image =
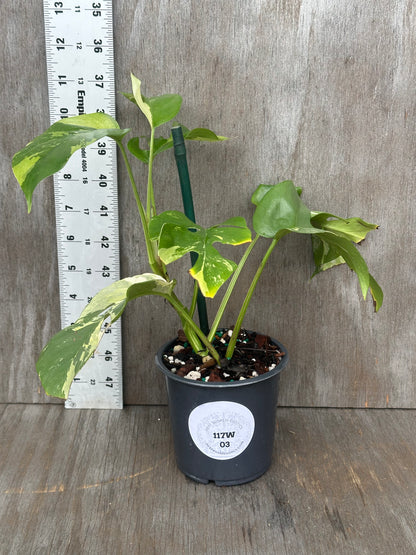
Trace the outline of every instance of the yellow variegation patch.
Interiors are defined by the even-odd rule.
[[[132,74],[131,73],[132,90],[134,98],[138,106],[147,119],[151,127],[153,127],[153,123],[152,114],[149,105],[144,102],[142,97],[141,90],[141,81]]]

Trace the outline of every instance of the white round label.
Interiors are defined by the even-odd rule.
[[[252,413],[248,408],[238,403],[226,401],[204,403],[195,408],[189,416],[188,423],[190,434],[198,449],[208,457],[219,460],[231,459],[241,454],[250,443],[254,433],[255,421]]]

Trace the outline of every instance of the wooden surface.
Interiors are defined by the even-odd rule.
[[[382,226],[361,247],[376,278],[385,289],[385,306],[376,317],[371,302],[360,300],[357,279],[345,268],[336,268],[309,282],[313,268],[308,238],[288,237],[274,254],[246,320],[246,326],[272,335],[289,347],[291,363],[282,380],[281,405],[352,407],[416,407],[415,348],[415,205],[414,198],[416,13],[412,0],[347,1],[205,2],[182,0],[178,2],[117,0],[114,4],[116,90],[129,90],[129,71],[142,78],[147,96],[176,91],[185,97],[180,120],[190,127],[205,125],[233,139],[223,145],[193,145],[188,149],[197,218],[201,224],[214,224],[236,214],[251,218],[250,194],[258,184],[289,178],[304,189],[304,199],[311,207],[347,216],[359,215]],[[53,200],[50,180],[35,193],[33,214],[27,217],[24,199],[10,171],[11,155],[48,126],[48,113],[42,3],[3,1],[0,6],[0,26],[3,45],[0,54],[0,70],[2,86],[0,156],[0,234],[2,263],[0,267],[0,307],[2,319],[0,361],[2,387],[1,402],[50,402],[40,390],[33,364],[46,340],[59,328],[59,311]],[[153,370],[153,354],[159,344],[173,336],[178,326],[176,317],[160,299],[138,301],[126,311],[123,330],[124,346],[125,399],[128,404],[166,403],[163,381]],[[125,171],[120,167],[121,275],[145,272],[144,247]],[[160,208],[181,208],[176,170],[169,152],[158,160],[154,173]],[[135,127],[140,136],[148,131],[134,109],[120,94],[117,101],[119,123]],[[241,280],[244,290],[264,247],[263,244]],[[236,317],[238,304],[234,298],[226,325]],[[140,184],[145,182],[143,168],[134,169]]]
[[[1,440],[0,445],[0,553],[11,554],[152,554],[181,555],[185,554],[234,555],[252,554],[335,555],[409,555],[416,551],[416,412],[400,410],[278,409],[276,442],[272,466],[268,473],[253,483],[227,488],[194,483],[182,475],[175,466],[166,407],[130,407],[122,411],[65,411],[61,407],[48,405],[2,405],[0,409]]]

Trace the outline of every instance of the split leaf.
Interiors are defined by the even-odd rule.
[[[194,252],[199,256],[190,271],[191,276],[196,279],[204,296],[209,297],[214,297],[218,290],[232,274],[236,267],[235,262],[227,259],[220,254],[212,244],[217,243],[239,245],[251,241],[251,233],[246,224],[244,218],[232,218],[219,225],[205,229],[193,222],[182,213],[177,211],[167,211],[153,218],[150,223],[149,230],[151,238],[159,241],[159,248],[158,253],[162,261],[166,264],[176,261],[187,253]]]

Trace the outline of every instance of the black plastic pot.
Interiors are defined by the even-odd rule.
[[[272,457],[275,429],[275,419],[278,396],[280,373],[288,363],[288,354],[286,348],[276,340],[272,340],[284,354],[276,368],[260,376],[241,381],[204,383],[177,376],[165,367],[162,356],[177,342],[173,340],[161,347],[156,356],[157,367],[165,374],[169,400],[170,414],[177,464],[179,468],[184,474],[200,483],[207,483],[212,480],[218,485],[234,485],[241,484],[254,480],[263,474],[270,466]]]

